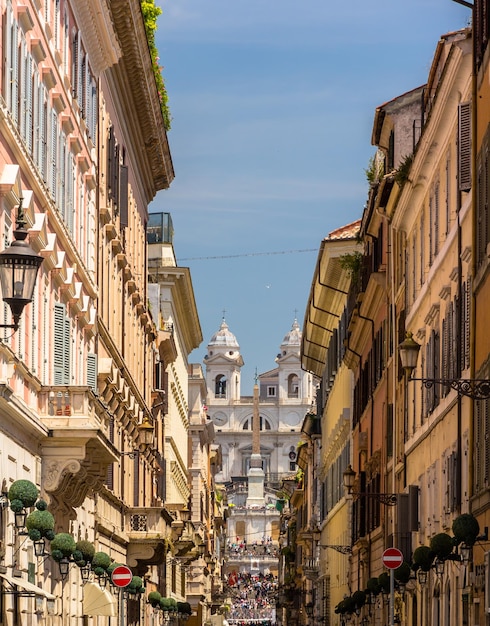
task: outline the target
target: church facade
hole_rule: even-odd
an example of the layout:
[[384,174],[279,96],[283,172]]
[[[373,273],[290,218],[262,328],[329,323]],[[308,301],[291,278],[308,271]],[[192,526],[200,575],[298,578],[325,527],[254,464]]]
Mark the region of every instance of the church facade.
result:
[[[258,375],[260,411],[260,446],[266,483],[276,483],[281,476],[296,472],[296,449],[299,441],[302,422],[306,413],[311,410],[315,395],[315,386],[312,374],[302,370],[300,359],[301,331],[296,318],[289,332],[285,335],[276,358],[276,368]],[[237,339],[223,318],[220,328],[212,337],[207,346],[207,353],[204,359],[207,390],[208,413],[216,428],[216,442],[221,445],[223,461],[222,472],[215,479],[224,483],[247,476],[252,452],[252,432],[253,396],[241,396],[241,370],[244,362]]]

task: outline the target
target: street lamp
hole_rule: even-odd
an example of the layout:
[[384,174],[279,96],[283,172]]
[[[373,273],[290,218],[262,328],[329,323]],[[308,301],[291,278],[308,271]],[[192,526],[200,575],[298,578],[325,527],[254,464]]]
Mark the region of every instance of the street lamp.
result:
[[2,290],[2,298],[10,307],[13,319],[13,324],[1,324],[0,328],[11,328],[17,331],[21,315],[25,306],[32,301],[38,270],[43,261],[43,257],[37,254],[26,241],[28,234],[26,227],[26,221],[22,205],[24,198],[20,197],[16,220],[16,228],[14,232],[14,239],[8,248],[0,252],[0,282]]
[[58,563],[60,575],[61,575],[62,580],[65,580],[68,575],[70,564],[69,558],[63,557]]
[[348,495],[353,495],[357,497],[361,497],[372,498],[387,506],[395,506],[397,503],[397,495],[393,493],[356,492],[353,491],[353,487],[355,482],[356,474],[350,464],[343,473],[343,484]]
[[490,399],[490,380],[486,379],[460,379],[462,378],[448,379],[416,378],[411,377],[416,366],[421,345],[413,339],[412,333],[408,332],[405,339],[398,347],[401,364],[406,373],[409,380],[414,381],[420,381],[428,390],[436,384],[449,387],[461,395],[477,400],[481,400]]
[[142,421],[138,426],[138,430],[140,435],[141,443],[145,449],[153,444],[154,434],[154,426],[146,413]]

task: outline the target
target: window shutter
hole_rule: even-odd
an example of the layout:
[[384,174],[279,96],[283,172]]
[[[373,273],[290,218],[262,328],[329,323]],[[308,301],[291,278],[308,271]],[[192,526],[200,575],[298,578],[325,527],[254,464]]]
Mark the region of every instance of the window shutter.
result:
[[434,197],[434,211],[435,215],[434,224],[434,255],[437,256],[439,252],[439,222],[440,218],[439,203],[439,183],[435,184]]
[[71,344],[70,319],[67,317],[65,317],[64,322],[64,365],[63,384],[69,385],[71,381]]
[[469,191],[471,188],[471,107],[469,102],[461,103],[458,107],[458,182],[460,191]]
[[11,53],[12,66],[11,81],[11,113],[16,125],[18,122],[18,117],[19,109],[18,102],[19,84],[18,43],[18,32],[14,21],[11,33],[12,33],[11,46],[12,46]]
[[58,140],[58,118],[56,112],[52,110],[51,114],[50,155],[50,188],[52,196],[55,200],[56,196],[57,176],[57,168],[58,154],[57,150]]
[[90,352],[87,356],[87,384],[95,393],[97,390],[97,355]]
[[120,187],[119,198],[120,220],[120,225],[122,229],[128,226],[128,198],[129,194],[128,185],[128,167],[124,165],[120,165],[120,170],[119,183]]
[[471,300],[472,284],[471,277],[468,277],[466,284],[465,297],[465,304],[464,323],[464,369],[470,368],[470,340],[471,318],[470,320],[471,312]]
[[73,233],[74,206],[75,168],[75,160],[73,154],[70,152],[68,156],[67,163],[66,186],[66,198],[64,219],[70,233]]
[[490,480],[490,426],[489,422],[490,414],[490,401],[486,400],[476,404],[483,404],[482,428],[484,437],[483,462],[483,481],[482,488],[488,488]]
[[92,140],[95,146],[97,143],[97,118],[98,108],[97,87],[95,82],[92,78],[91,91],[91,116],[89,125],[90,133]]
[[133,491],[133,500],[134,498],[133,506],[137,507],[139,506],[140,496],[139,463],[139,455],[135,455],[133,463],[134,468]]
[[54,385],[62,385],[64,382],[64,356],[65,352],[64,343],[65,334],[64,330],[65,314],[65,308],[63,304],[55,303],[54,312]]

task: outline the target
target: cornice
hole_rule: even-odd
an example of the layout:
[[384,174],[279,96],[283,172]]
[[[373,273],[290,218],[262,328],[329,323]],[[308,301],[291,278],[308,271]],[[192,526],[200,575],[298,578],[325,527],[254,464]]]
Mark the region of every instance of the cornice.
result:
[[142,183],[148,202],[152,200],[158,190],[168,188],[174,177],[173,166],[150,54],[139,0],[108,0],[115,31],[122,53],[118,63],[108,70],[107,77],[115,91],[120,96],[117,100],[123,109],[121,118],[125,120],[126,125],[127,149],[133,152],[134,161],[140,164],[141,169],[144,173]]
[[121,56],[121,50],[116,38],[115,30],[112,23],[108,5],[105,0],[85,0],[82,2],[75,2],[71,5],[78,25],[82,31],[84,41],[89,52],[91,66],[93,71],[97,76],[103,71],[117,62]]

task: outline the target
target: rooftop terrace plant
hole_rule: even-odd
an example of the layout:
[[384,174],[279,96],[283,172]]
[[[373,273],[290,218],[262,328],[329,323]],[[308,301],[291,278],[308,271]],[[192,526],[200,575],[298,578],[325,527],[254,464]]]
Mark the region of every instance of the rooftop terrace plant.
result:
[[168,105],[168,95],[165,86],[162,74],[162,67],[159,63],[159,56],[155,41],[155,34],[157,27],[157,18],[162,12],[161,8],[155,5],[154,0],[141,0],[141,6],[152,64],[157,88],[160,101],[160,104],[166,130],[170,130],[171,124],[171,117]]

